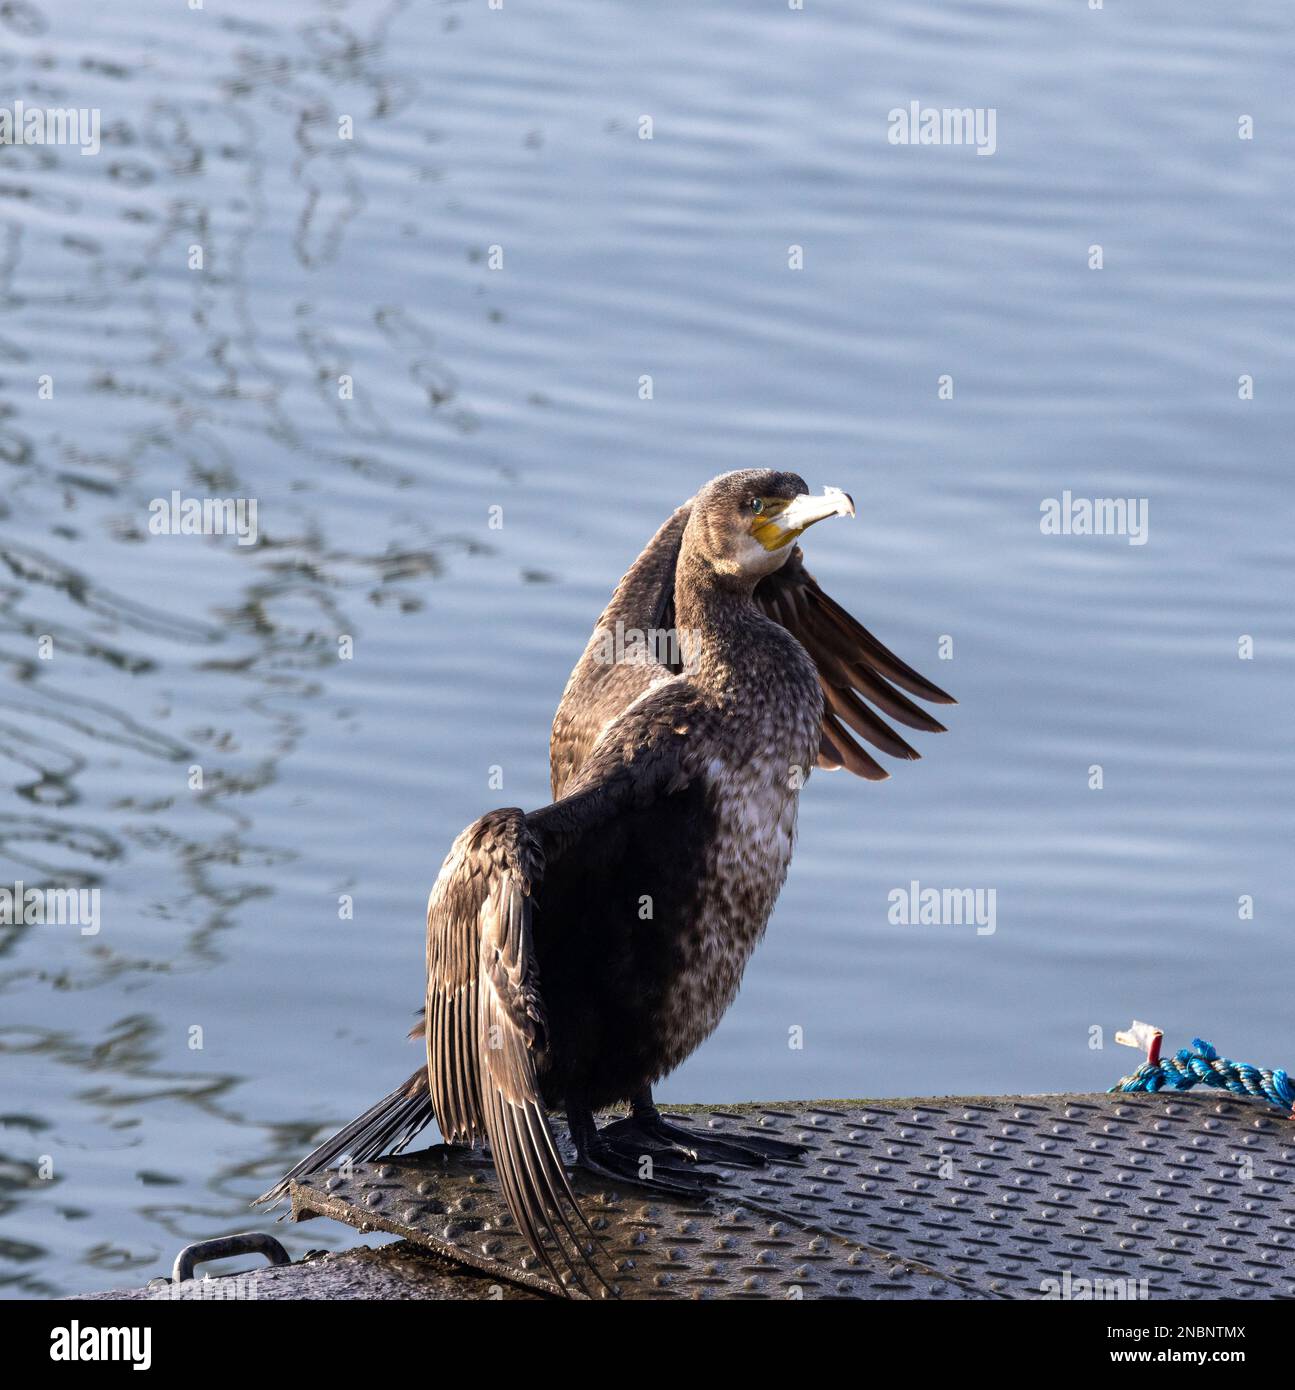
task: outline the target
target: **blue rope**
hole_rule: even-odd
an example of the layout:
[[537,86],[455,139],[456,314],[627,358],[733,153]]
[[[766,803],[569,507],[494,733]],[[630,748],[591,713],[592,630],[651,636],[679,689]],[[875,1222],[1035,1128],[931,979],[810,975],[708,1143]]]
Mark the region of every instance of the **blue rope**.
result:
[[1180,1049],[1174,1057],[1145,1063],[1132,1075],[1110,1088],[1110,1092],[1157,1092],[1162,1089],[1187,1090],[1199,1084],[1265,1100],[1288,1111],[1295,1109],[1295,1084],[1285,1070],[1259,1068],[1220,1057],[1209,1042],[1193,1038],[1192,1049]]

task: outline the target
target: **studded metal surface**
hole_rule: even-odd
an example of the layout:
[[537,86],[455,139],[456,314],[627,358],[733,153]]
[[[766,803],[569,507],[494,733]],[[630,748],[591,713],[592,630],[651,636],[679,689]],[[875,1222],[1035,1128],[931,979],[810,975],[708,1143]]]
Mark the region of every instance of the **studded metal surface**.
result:
[[[626,1298],[1104,1298],[1295,1298],[1295,1126],[1270,1107],[1232,1097],[1192,1096],[1073,1096],[882,1102],[844,1101],[672,1111],[674,1118],[713,1130],[797,1139],[809,1147],[804,1161],[730,1173],[716,1196],[691,1204],[575,1174],[574,1187],[617,1272],[618,1291]],[[554,1287],[513,1226],[483,1155],[442,1147],[312,1178],[292,1187],[293,1217],[328,1215],[363,1229],[391,1231],[505,1281],[551,1291]]]

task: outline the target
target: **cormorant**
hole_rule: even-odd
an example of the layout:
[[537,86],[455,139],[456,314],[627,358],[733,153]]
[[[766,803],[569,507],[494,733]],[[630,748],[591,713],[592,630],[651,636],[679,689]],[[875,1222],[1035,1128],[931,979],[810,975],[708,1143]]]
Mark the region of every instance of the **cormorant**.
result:
[[[791,860],[799,790],[815,763],[885,777],[838,721],[897,756],[919,756],[858,699],[858,690],[900,721],[925,729],[942,727],[887,684],[885,677],[930,700],[951,700],[888,652],[826,596],[804,569],[795,539],[821,518],[855,514],[851,499],[834,488],[815,498],[793,473],[748,469],[715,478],[665,524],[622,581],[600,622],[676,632],[679,646],[666,660],[600,661],[597,629],[565,691],[551,738],[555,802],[529,814],[513,807],[487,813],[456,838],[428,899],[426,1012],[410,1036],[426,1036],[427,1065],[296,1165],[260,1202],[276,1200],[295,1179],[348,1156],[355,1162],[398,1151],[434,1117],[447,1143],[487,1140],[508,1207],[519,1228],[557,1281],[560,1261],[576,1283],[601,1273],[546,1115],[564,1109],[579,1164],[599,1174],[666,1192],[696,1195],[712,1185],[696,1161],[754,1166],[799,1150],[774,1140],[704,1136],[666,1123],[652,1103],[651,1088],[710,1035],[736,994],[746,962],[764,930]],[[594,1112],[625,1101],[629,1117],[598,1129]]]

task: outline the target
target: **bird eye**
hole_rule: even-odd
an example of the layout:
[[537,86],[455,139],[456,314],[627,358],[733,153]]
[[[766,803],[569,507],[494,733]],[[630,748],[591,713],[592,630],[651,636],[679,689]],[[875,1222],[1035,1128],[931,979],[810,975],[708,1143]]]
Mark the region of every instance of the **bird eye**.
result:
[[757,515],[763,512],[764,508],[764,502],[762,498],[752,498],[749,504],[751,511]]

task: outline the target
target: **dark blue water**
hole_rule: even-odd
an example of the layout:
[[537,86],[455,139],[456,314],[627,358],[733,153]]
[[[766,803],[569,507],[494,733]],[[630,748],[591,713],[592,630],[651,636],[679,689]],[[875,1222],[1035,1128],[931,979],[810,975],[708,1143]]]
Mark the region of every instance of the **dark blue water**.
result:
[[[1293,429],[1291,16],[1278,0],[1219,10],[1170,4],[893,6],[545,4],[102,4],[23,0],[0,9],[0,100],[101,109],[103,148],[0,146],[0,855],[0,879],[99,887],[103,928],[0,927],[0,1275],[13,1295],[141,1283],[188,1241],[254,1224],[244,1205],[322,1127],[348,1118],[417,1064],[403,1035],[421,998],[425,896],[451,837],[486,808],[545,801],[547,728],[567,674],[613,584],[667,511],[720,470],[776,465],[851,491],[861,515],[810,533],[809,562],[829,591],[962,704],[885,785],[816,775],[802,802],[800,848],[770,931],[721,1030],[662,1090],[675,1100],[1103,1089],[1137,1061],[1111,1037],[1135,1015],[1259,1064],[1295,1064],[1290,1018]],[[258,499],[259,543],[148,533],[148,502],[176,491]],[[890,144],[887,115],[910,104],[995,110],[996,150]],[[1043,535],[1039,504],[1063,494],[1146,500],[1148,538]],[[911,883],[995,892],[995,927],[892,924],[888,894]],[[295,1251],[348,1239],[316,1222],[288,1236]]]

